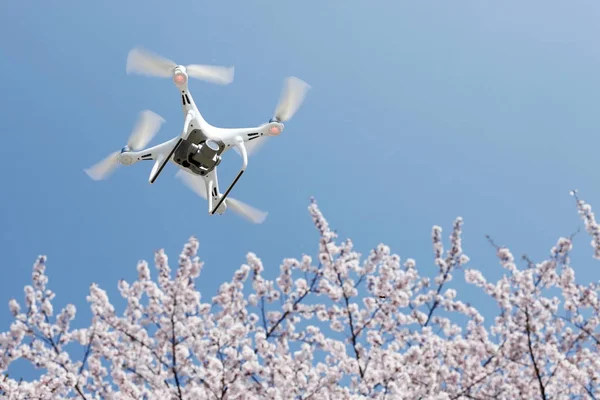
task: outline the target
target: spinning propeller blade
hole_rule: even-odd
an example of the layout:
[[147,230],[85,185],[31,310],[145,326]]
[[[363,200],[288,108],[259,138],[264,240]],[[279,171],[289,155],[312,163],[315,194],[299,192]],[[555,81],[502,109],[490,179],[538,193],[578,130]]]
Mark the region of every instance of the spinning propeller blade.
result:
[[[257,209],[249,205],[231,197],[226,197],[225,202],[231,210],[247,220],[256,224],[263,223],[269,213]],[[185,185],[187,186],[198,195],[207,201],[207,196],[205,184],[202,178],[180,169],[176,174],[176,177],[182,180]]]
[[233,81],[234,73],[234,67],[225,67],[221,66],[203,65],[195,64],[186,66],[186,71],[188,76],[203,80],[217,84],[221,84],[225,85],[229,84]]
[[137,151],[143,149],[152,139],[158,132],[161,126],[165,121],[161,116],[149,110],[143,110],[140,114],[136,125],[131,134],[127,144],[131,149]]
[[100,180],[105,178],[109,176],[115,169],[118,165],[118,157],[121,152],[117,151],[112,153],[104,159],[96,164],[89,168],[84,170],[88,176],[94,180]]
[[285,122],[291,119],[302,103],[305,97],[306,93],[310,87],[307,83],[296,77],[288,77],[285,81],[283,90],[280,96],[280,99],[275,111],[274,118],[281,122]]
[[[259,149],[263,147],[269,137],[267,136],[262,136],[252,141],[248,141],[244,143],[244,145],[246,149],[247,155],[250,156],[256,153]],[[237,147],[233,147],[234,150],[237,154],[241,156],[241,152],[240,151]]]
[[[268,136],[262,136],[264,137],[260,137],[253,141],[244,143],[245,147],[246,147],[247,155],[250,156],[254,154],[263,147],[267,140]],[[233,149],[237,152],[237,153],[241,155],[241,154],[237,147]]]
[[187,186],[199,196],[206,200],[207,200],[206,188],[202,178],[199,177],[180,169],[175,176],[183,181],[183,183]]
[[[287,78],[284,82],[284,87],[281,93],[279,101],[274,114],[274,119],[281,122],[285,122],[291,119],[303,102],[307,92],[310,87],[307,83],[300,79],[292,76]],[[247,142],[245,144],[248,156],[255,154],[259,150],[263,147],[267,140],[268,136],[264,136],[255,140]],[[240,154],[239,150],[235,148],[236,153]]]
[[267,217],[268,213],[257,209],[241,201],[234,198],[227,197],[225,201],[232,211],[236,212],[236,213],[244,218],[249,221],[256,224],[261,224]]
[[136,73],[144,75],[167,78],[171,76],[174,69],[177,65],[174,61],[165,58],[141,48],[134,48],[129,52],[127,60],[126,69],[126,73]]
[[[157,114],[149,110],[145,110],[140,113],[137,122],[127,142],[127,147],[134,151],[138,151],[144,148],[158,132],[162,124],[165,120]],[[101,180],[107,178],[119,165],[119,158],[120,150],[112,153],[100,162],[89,168],[84,170],[93,180]]]
[[[173,71],[179,65],[171,60],[144,49],[138,47],[130,50],[127,58],[126,71],[128,74],[135,73],[142,75],[167,78],[172,77]],[[233,81],[234,71],[234,67],[228,67],[198,64],[193,64],[185,66],[188,76],[213,83],[227,85]]]

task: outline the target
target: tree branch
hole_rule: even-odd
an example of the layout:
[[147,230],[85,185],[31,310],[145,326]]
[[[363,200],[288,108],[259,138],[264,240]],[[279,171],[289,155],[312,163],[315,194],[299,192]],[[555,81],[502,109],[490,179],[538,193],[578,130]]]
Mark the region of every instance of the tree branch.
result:
[[548,400],[545,392],[545,387],[542,381],[542,377],[534,355],[532,344],[531,335],[531,330],[530,326],[528,309],[526,307],[525,311],[526,319],[526,330],[528,342],[528,346],[530,357],[534,367],[535,373],[539,384],[542,400]]

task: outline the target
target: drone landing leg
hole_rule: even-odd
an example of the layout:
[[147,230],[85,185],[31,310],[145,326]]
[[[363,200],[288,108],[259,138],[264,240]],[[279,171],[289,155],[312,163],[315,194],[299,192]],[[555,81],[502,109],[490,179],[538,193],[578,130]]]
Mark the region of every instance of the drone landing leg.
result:
[[247,156],[247,152],[244,143],[243,139],[237,136],[235,144],[238,149],[242,155],[243,163],[242,167],[240,171],[232,183],[228,188],[224,194],[220,199],[216,207],[212,210],[211,214],[213,215],[229,194],[232,189],[236,184],[246,169],[248,160]]
[[182,141],[181,137],[172,148],[168,154],[168,155],[164,156],[164,154],[160,154],[157,158],[155,163],[151,171],[149,179],[150,184],[154,183],[159,175],[174,153]]
[[214,196],[213,195],[214,181],[208,177],[207,178],[205,182],[206,182],[206,191],[207,195],[208,209],[209,213],[212,211],[213,207],[213,200]]
[[194,117],[194,114],[191,110],[187,112],[186,117],[184,123],[184,127],[182,132],[178,140],[174,146],[170,150],[165,158],[163,153],[158,156],[150,175],[149,182],[151,184],[155,182],[157,178],[160,174],[165,166],[169,161],[183,140],[187,139],[189,135],[189,128]]
[[231,190],[235,185],[238,181],[242,174],[243,174],[244,170],[241,170],[236,177],[233,182],[228,188],[225,193],[220,199],[216,206],[212,211],[211,214],[213,215],[220,206],[225,200]]
[[[214,204],[219,200],[219,186],[215,168],[209,172],[203,177],[205,194],[203,197],[207,200],[208,206],[208,213],[210,214],[212,213]],[[214,208],[215,210],[219,208]]]

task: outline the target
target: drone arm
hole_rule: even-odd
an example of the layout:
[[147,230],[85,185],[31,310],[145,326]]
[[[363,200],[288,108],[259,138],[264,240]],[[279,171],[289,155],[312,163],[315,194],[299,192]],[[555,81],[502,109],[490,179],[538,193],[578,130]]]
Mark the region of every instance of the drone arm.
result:
[[167,152],[180,138],[176,137],[170,140],[152,147],[138,151],[132,151],[126,152],[131,158],[132,161],[131,164],[146,160],[156,160],[161,154]]
[[269,124],[265,124],[257,127],[246,128],[224,129],[219,129],[215,130],[216,136],[225,144],[227,148],[237,147],[237,142],[240,138],[244,142],[252,141],[259,138],[263,136],[269,136]]
[[186,117],[184,121],[184,125],[183,130],[181,134],[181,138],[185,141],[188,137],[190,132],[189,128],[194,118],[194,113],[192,110],[188,110]]

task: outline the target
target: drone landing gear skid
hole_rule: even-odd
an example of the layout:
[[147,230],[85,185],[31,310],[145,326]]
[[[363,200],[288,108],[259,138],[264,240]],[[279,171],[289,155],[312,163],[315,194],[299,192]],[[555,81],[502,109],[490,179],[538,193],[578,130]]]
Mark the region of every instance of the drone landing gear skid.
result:
[[[246,149],[244,143],[243,139],[240,137],[236,137],[235,145],[240,152],[242,156],[243,164],[241,169],[236,177],[222,196],[216,206],[210,211],[213,202],[209,200],[209,211],[211,215],[215,215],[214,214],[226,199],[232,189],[236,184],[239,180],[242,175],[245,171],[248,163],[248,158]],[[210,187],[208,193],[210,193]]]
[[189,128],[194,116],[193,112],[190,110],[186,115],[184,123],[184,127],[182,132],[178,140],[165,157],[165,152],[158,155],[155,163],[151,171],[149,179],[149,183],[152,184],[154,183],[179,146],[189,135]]
[[169,153],[165,157],[165,153],[160,153],[157,157],[156,161],[151,171],[149,179],[149,183],[152,184],[154,183],[159,175],[183,140],[183,139],[179,138],[179,139],[172,148]]

